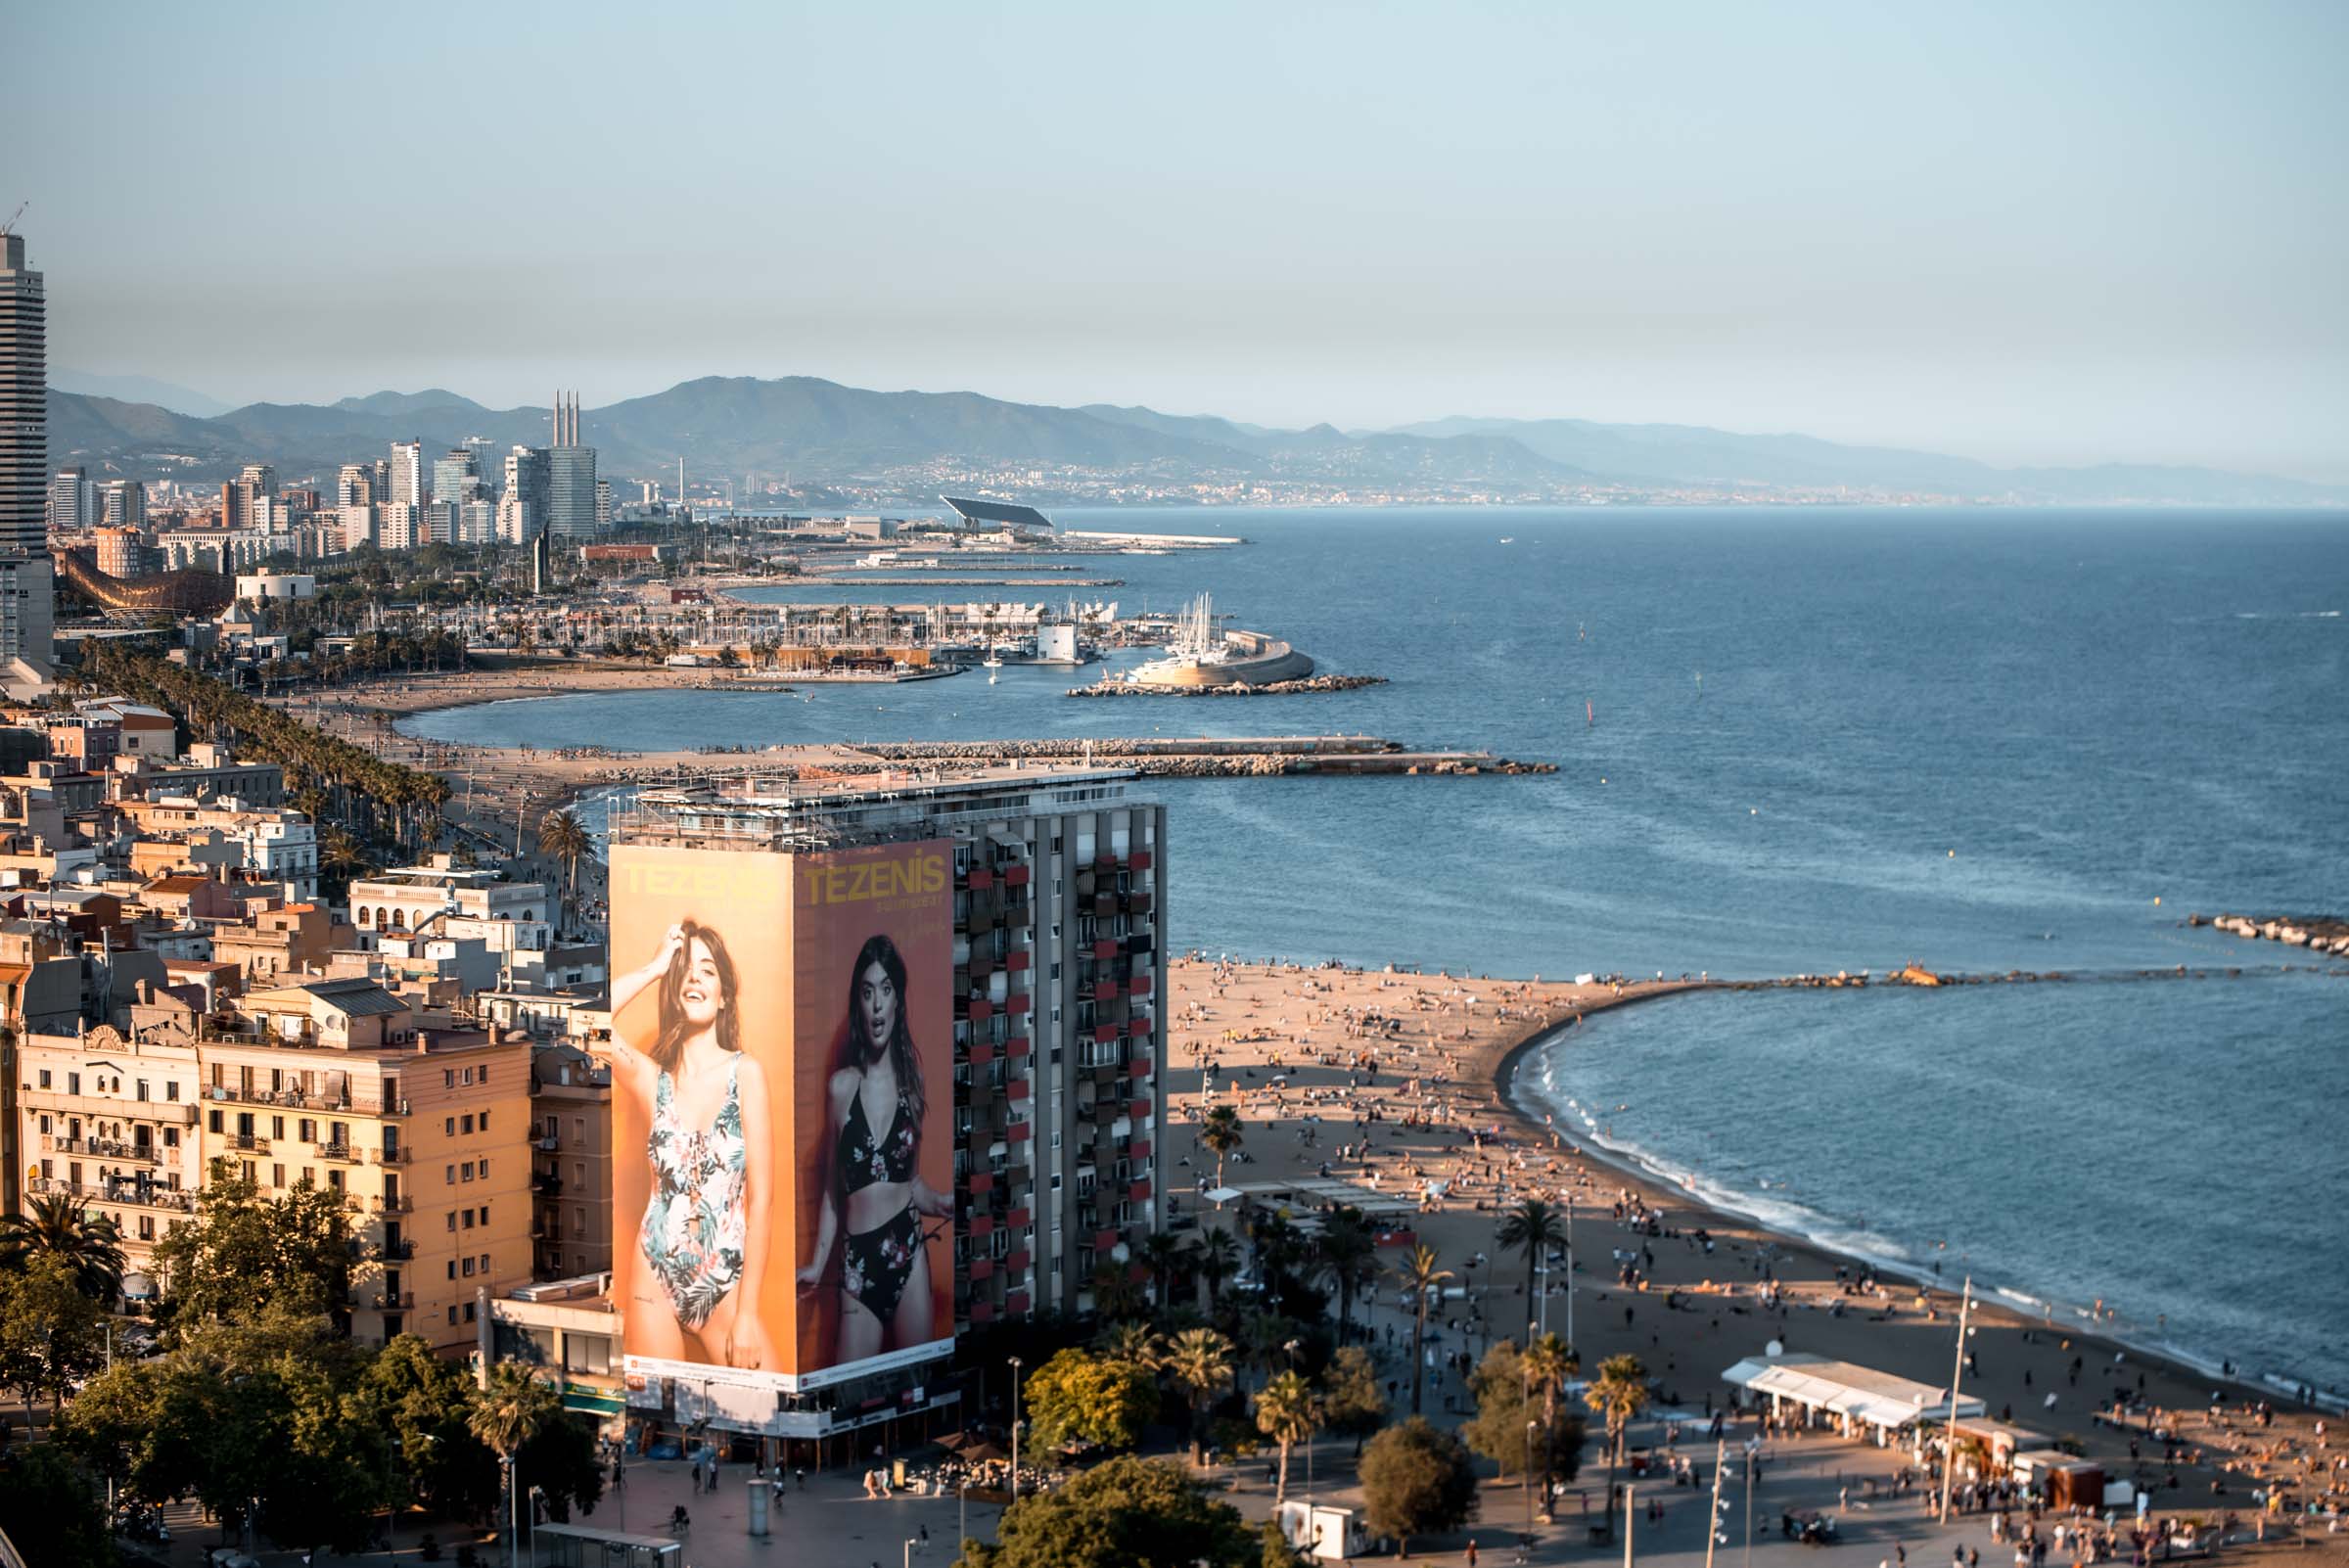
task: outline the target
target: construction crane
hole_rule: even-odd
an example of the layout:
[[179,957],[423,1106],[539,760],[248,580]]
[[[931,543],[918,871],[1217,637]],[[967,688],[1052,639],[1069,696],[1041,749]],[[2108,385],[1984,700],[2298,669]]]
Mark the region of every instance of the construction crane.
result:
[[19,203],[19,207],[11,215],[6,223],[0,223],[0,235],[5,235],[13,232],[15,222],[19,219],[29,205],[28,201]]

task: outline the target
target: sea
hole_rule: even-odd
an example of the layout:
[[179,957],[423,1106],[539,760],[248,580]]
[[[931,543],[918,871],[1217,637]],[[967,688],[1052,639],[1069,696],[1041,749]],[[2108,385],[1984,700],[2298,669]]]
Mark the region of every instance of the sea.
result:
[[1388,677],[1351,693],[1247,699],[1071,700],[1071,672],[1019,667],[905,685],[557,697],[436,712],[402,726],[441,741],[662,748],[835,740],[1359,732],[1557,764],[1552,775],[1161,781],[1142,786],[1170,805],[1166,931],[1174,948],[1515,977],[1604,973],[1760,978],[1899,969],[2072,976],[2043,984],[1695,993],[1604,1014],[1544,1043],[1520,1070],[1519,1093],[1611,1153],[1707,1200],[1886,1267],[1976,1288],[2067,1324],[2100,1302],[2125,1336],[2192,1361],[2337,1388],[2349,1372],[2349,965],[2188,925],[2189,913],[2349,914],[2349,516],[2335,513],[1739,507],[1199,509],[1058,513],[1066,528],[1244,535],[1238,548],[1062,558],[1118,587],[754,588],[750,599],[1115,599],[1123,611],[1171,611],[1204,591],[1231,623],[1291,639],[1326,671]]

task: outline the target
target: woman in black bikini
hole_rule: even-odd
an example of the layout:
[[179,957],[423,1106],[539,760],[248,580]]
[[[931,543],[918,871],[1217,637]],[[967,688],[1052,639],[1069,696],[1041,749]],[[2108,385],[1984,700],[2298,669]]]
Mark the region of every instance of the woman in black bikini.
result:
[[951,1219],[951,1197],[929,1186],[917,1173],[926,1103],[919,1059],[904,1013],[905,963],[887,935],[866,940],[852,970],[848,1010],[828,1085],[828,1151],[815,1172],[822,1193],[813,1257],[797,1274],[803,1296],[820,1289],[837,1240],[841,1246],[840,1317],[833,1365],[939,1339],[922,1217]]

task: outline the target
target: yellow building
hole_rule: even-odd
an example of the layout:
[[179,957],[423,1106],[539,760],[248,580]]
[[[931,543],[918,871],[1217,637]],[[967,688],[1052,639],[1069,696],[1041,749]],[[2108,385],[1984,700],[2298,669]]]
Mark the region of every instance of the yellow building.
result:
[[24,1154],[27,1195],[72,1197],[84,1214],[114,1220],[125,1259],[125,1294],[143,1298],[152,1286],[154,1248],[173,1224],[190,1219],[203,1171],[199,1135],[199,1057],[194,1045],[160,1036],[133,1038],[102,1024],[79,1035],[27,1035],[17,1049],[19,1147]]
[[268,1192],[281,1192],[300,1181],[345,1193],[367,1261],[354,1276],[350,1314],[354,1339],[373,1344],[413,1331],[446,1354],[461,1354],[477,1341],[477,1290],[498,1293],[530,1281],[530,1046],[484,1030],[422,1027],[406,1003],[371,981],[345,978],[258,992],[238,1000],[244,1023],[233,1034],[209,1031],[200,1047],[204,1101],[202,1137],[207,1168],[219,1159]]

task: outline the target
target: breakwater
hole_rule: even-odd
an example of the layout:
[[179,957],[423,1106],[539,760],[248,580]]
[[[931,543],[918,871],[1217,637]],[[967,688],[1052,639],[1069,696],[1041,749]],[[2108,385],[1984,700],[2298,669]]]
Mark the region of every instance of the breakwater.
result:
[[2207,927],[2245,939],[2264,940],[2340,956],[2349,956],[2349,922],[2335,917],[2272,917],[2264,919],[2231,914],[2206,917],[2197,913],[2188,916],[2188,927]]
[[1537,774],[1554,771],[1554,763],[1515,761],[1487,752],[1414,749],[1385,737],[1354,735],[1234,738],[1157,737],[884,743],[860,745],[858,752],[888,763],[933,763],[957,766],[998,766],[1018,762],[1088,762],[1094,765],[1130,768],[1145,776],[1178,778],[1352,775],[1356,774],[1451,776]]
[[1107,675],[1086,686],[1071,688],[1065,694],[1071,697],[1237,697],[1340,692],[1386,684],[1386,676],[1364,675],[1319,674],[1304,678],[1281,680],[1260,685],[1233,683],[1207,685],[1180,685],[1146,683]]

